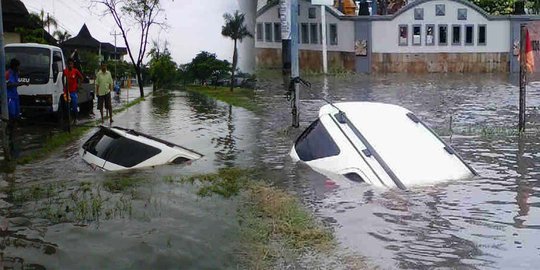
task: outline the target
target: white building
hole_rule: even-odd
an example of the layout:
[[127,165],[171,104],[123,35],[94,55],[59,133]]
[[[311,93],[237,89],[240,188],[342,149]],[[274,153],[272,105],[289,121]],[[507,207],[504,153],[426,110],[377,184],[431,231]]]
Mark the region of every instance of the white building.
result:
[[[517,58],[513,52],[514,43],[519,39],[519,24],[528,23],[533,41],[540,39],[540,31],[535,31],[540,17],[519,15],[492,16],[477,6],[466,0],[416,0],[409,3],[393,15],[357,16],[345,16],[338,10],[332,7],[327,7],[329,66],[337,69],[342,68],[358,72],[503,72],[516,71]],[[256,33],[257,62],[259,67],[281,68],[281,43],[279,37],[278,4],[269,4],[258,10]],[[300,0],[300,69],[321,71],[320,16],[319,7],[311,6],[310,1]]]

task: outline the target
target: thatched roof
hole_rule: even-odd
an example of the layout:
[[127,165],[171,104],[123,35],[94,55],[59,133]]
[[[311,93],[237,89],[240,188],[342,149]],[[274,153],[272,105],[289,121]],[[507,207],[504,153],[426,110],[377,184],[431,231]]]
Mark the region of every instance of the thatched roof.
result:
[[97,49],[99,48],[101,43],[99,41],[92,37],[86,25],[87,24],[84,24],[78,34],[74,37],[70,39],[69,39],[62,43],[62,46],[67,47],[88,48]]

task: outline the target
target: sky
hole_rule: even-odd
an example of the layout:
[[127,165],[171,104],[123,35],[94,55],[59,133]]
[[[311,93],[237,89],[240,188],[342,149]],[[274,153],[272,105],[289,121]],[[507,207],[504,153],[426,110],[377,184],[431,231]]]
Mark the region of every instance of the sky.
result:
[[[224,22],[223,15],[226,11],[230,13],[246,6],[244,2],[257,0],[212,0],[208,1],[194,0],[162,0],[163,16],[169,26],[168,30],[161,30],[158,26],[152,29],[149,41],[155,40],[161,43],[167,41],[174,61],[180,64],[190,62],[193,57],[201,51],[208,51],[217,54],[218,58],[232,60],[233,42],[221,36],[221,28]],[[61,31],[66,30],[74,37],[85,22],[93,37],[102,42],[114,43],[113,31],[118,29],[110,16],[102,16],[103,7],[99,6],[90,7],[90,0],[21,0],[30,12],[38,13],[42,9],[57,19]],[[128,33],[130,44],[138,44],[138,32],[134,29]],[[125,45],[120,36],[116,39],[118,47]],[[244,47],[251,42],[247,41]]]

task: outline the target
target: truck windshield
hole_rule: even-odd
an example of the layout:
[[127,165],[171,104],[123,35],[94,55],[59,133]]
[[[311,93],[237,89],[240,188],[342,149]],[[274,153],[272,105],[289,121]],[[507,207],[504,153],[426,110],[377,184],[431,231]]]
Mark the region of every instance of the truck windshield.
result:
[[19,76],[20,80],[26,79],[28,81],[32,84],[44,84],[48,83],[50,75],[50,50],[45,48],[17,47],[5,47],[6,59],[6,65],[10,63],[11,59],[15,58],[21,62]]

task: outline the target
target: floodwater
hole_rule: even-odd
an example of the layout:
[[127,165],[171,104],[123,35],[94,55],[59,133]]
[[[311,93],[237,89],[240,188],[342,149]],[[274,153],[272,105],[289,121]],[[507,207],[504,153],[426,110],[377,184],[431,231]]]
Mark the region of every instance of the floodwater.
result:
[[[531,83],[528,94],[529,134],[521,139],[514,132],[517,116],[518,90],[515,79],[504,75],[402,75],[346,75],[327,78],[319,77],[307,78],[313,85],[311,90],[303,89],[301,97],[301,129],[289,128],[291,119],[289,103],[285,100],[281,77],[261,78],[257,92],[257,101],[264,109],[260,115],[199,96],[178,91],[159,92],[115,118],[115,125],[135,129],[192,148],[206,156],[188,166],[171,165],[125,172],[96,172],[81,160],[77,152],[84,138],[45,160],[17,168],[14,174],[4,175],[0,185],[0,251],[2,264],[8,268],[71,269],[237,269],[238,248],[237,201],[218,197],[200,198],[195,195],[198,187],[173,181],[178,177],[215,171],[219,167],[232,166],[261,168],[268,179],[297,196],[334,230],[343,250],[364,255],[370,263],[383,269],[417,269],[440,268],[463,269],[533,269],[540,260],[540,208],[538,176],[540,172],[538,108],[540,104],[540,84]],[[363,184],[337,182],[339,186],[329,185],[326,178],[302,164],[293,164],[287,154],[295,138],[316,118],[319,107],[325,104],[321,97],[335,101],[376,101],[405,106],[441,134],[480,174],[478,178],[426,187],[417,187],[407,191],[376,189]]]

